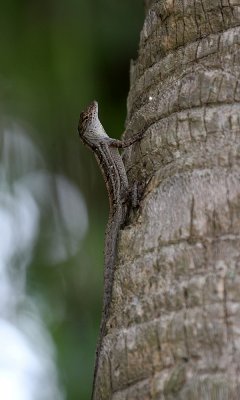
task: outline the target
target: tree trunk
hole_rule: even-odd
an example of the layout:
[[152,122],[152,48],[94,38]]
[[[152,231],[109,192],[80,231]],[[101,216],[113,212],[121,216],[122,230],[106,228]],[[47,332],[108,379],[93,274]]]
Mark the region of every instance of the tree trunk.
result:
[[140,145],[136,143],[124,156],[130,182],[145,181],[147,185],[138,211],[132,212],[128,225],[120,233],[111,311],[107,334],[103,343],[95,389],[95,399],[129,400],[140,399],[188,400],[211,399],[240,399],[240,367],[240,134],[239,104],[240,96],[240,0],[165,0],[151,1],[146,2],[147,13],[141,36],[138,60],[131,66],[131,86],[128,101],[127,129],[135,133],[145,126],[146,134]]

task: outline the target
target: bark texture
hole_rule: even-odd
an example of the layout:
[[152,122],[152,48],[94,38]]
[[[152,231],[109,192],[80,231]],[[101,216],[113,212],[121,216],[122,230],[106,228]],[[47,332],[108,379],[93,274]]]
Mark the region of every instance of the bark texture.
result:
[[124,155],[130,181],[141,180],[148,182],[139,210],[131,215],[130,222],[120,234],[112,304],[107,335],[104,340],[95,389],[95,399],[127,400],[144,399],[178,400],[220,399],[240,399],[240,103],[240,0],[163,0],[159,1],[146,1],[147,13],[141,36],[138,60],[131,65],[131,86],[128,101],[127,129],[136,132],[145,126],[146,134],[140,145],[136,144]]

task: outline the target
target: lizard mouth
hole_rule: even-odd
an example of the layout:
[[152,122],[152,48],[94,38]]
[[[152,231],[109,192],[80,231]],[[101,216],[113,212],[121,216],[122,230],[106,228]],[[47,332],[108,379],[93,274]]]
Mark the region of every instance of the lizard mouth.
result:
[[87,109],[87,113],[89,113],[89,115],[93,113],[94,114],[98,114],[98,103],[95,99],[93,102],[91,102]]
[[87,127],[98,115],[98,102],[94,100],[94,101],[90,103],[86,110],[81,112],[80,117],[79,124],[78,128],[80,136],[83,136]]

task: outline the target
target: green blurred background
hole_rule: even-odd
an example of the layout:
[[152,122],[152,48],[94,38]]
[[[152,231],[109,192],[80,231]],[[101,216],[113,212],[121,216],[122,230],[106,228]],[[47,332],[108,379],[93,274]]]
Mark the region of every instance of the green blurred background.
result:
[[[94,158],[78,139],[77,126],[80,111],[94,99],[98,100],[101,120],[108,134],[118,138],[123,131],[126,114],[126,100],[128,92],[130,60],[136,58],[140,31],[143,23],[144,13],[142,1],[136,0],[78,0],[58,1],[10,0],[1,4],[0,23],[0,76],[2,87],[0,100],[2,120],[7,127],[13,121],[22,126],[44,161],[37,167],[48,176],[47,196],[53,199],[51,208],[37,198],[40,216],[39,228],[27,270],[27,294],[38,300],[43,319],[54,341],[59,379],[67,400],[90,399],[95,351],[102,307],[104,233],[108,212],[108,202],[103,181]],[[88,227],[84,234],[74,238],[76,246],[72,248],[69,228],[65,224],[56,186],[56,176],[66,179],[79,192],[87,209]],[[55,241],[56,230],[62,234],[59,248],[65,247],[65,256],[50,261],[48,256],[50,243]],[[9,180],[15,181],[19,174],[16,167]],[[17,156],[12,154],[10,169],[14,168]],[[23,167],[31,174],[32,163]],[[55,217],[55,230],[52,221],[53,213]],[[65,200],[64,207],[69,208]]]

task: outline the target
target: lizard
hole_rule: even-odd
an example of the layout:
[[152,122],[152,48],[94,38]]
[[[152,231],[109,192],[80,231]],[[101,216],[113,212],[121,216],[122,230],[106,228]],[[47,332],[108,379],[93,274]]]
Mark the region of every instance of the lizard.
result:
[[99,165],[105,181],[109,199],[109,216],[105,236],[104,265],[104,291],[102,317],[101,322],[99,340],[97,347],[93,383],[93,392],[94,389],[102,341],[106,333],[106,327],[109,316],[114,276],[114,266],[116,255],[116,250],[118,235],[119,231],[125,220],[128,212],[130,190],[127,176],[123,161],[118,149],[127,147],[140,140],[143,135],[143,131],[126,140],[121,140],[110,138],[107,134],[100,121],[98,115],[98,105],[97,101],[93,101],[80,115],[78,127],[79,136],[82,141],[94,154]]

